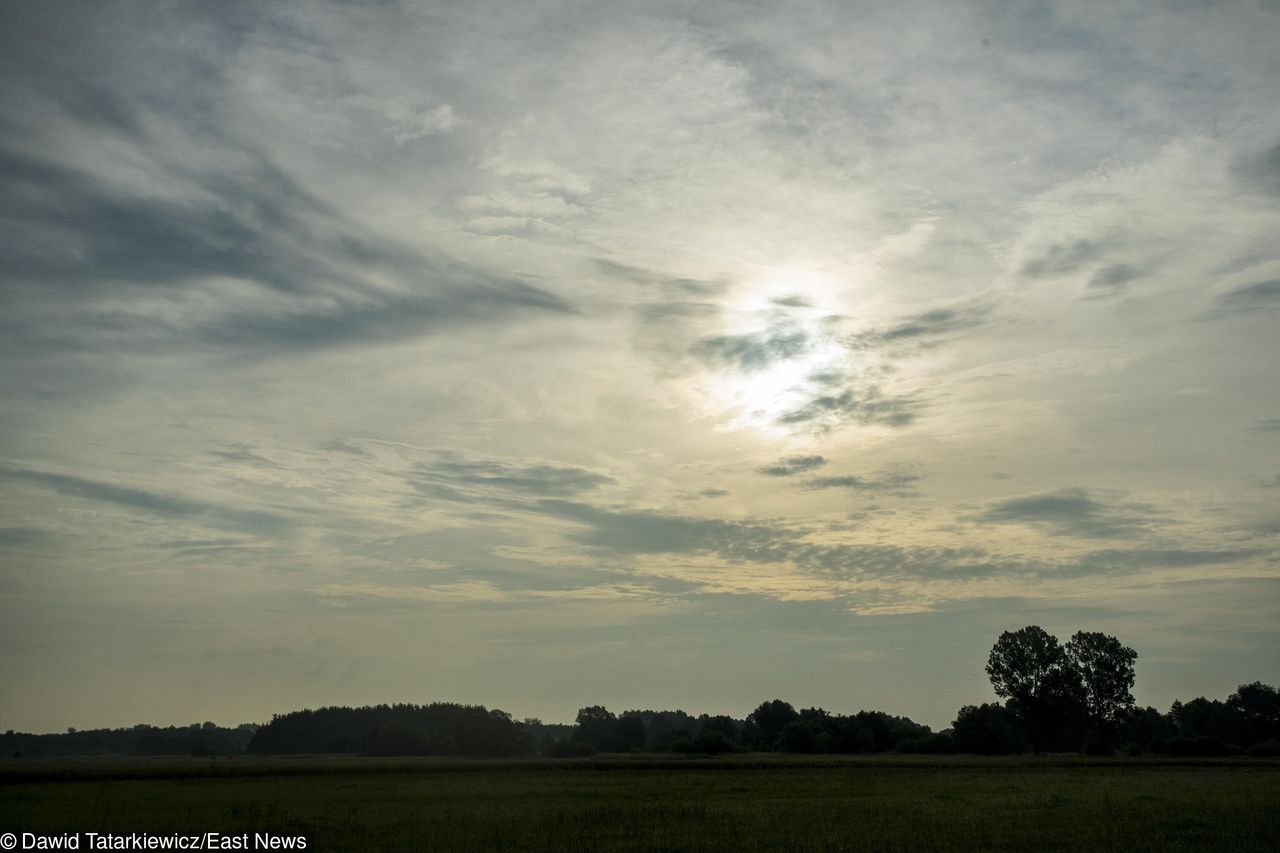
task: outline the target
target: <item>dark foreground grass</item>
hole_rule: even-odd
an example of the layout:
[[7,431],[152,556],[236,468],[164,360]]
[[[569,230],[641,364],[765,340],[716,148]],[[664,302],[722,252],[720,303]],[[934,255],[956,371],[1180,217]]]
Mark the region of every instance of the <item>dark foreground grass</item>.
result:
[[307,837],[309,851],[520,850],[591,851],[638,850],[988,850],[1259,851],[1280,849],[1280,764],[1273,762],[1158,762],[1130,760],[937,758],[802,760],[740,757],[725,761],[649,760],[519,762],[347,759],[277,759],[36,761],[19,759],[0,762],[0,832],[273,832]]

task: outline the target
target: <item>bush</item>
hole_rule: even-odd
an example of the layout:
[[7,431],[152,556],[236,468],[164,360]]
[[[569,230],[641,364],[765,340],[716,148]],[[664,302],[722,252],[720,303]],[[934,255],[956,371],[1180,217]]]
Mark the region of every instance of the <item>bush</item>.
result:
[[1212,736],[1203,736],[1195,738],[1182,736],[1170,739],[1168,743],[1168,754],[1173,757],[1221,757],[1232,754],[1227,745],[1219,738]]
[[1211,757],[1221,757],[1229,754],[1228,748],[1221,738],[1213,736],[1202,736],[1196,738],[1197,754],[1202,756]]
[[704,730],[691,743],[688,751],[705,754],[723,754],[735,751],[738,747],[722,732],[714,730]]
[[942,734],[933,734],[921,740],[919,744],[919,752],[926,754],[946,754],[953,751],[953,744],[950,736]]
[[547,757],[558,758],[579,758],[592,756],[597,753],[596,748],[590,744],[579,741],[560,741],[551,744],[544,753]]
[[1137,744],[1130,744],[1128,747],[1128,755],[1132,757],[1139,757],[1143,754],[1143,750],[1141,746]]
[[903,738],[898,741],[895,748],[896,752],[907,754],[914,754],[920,751],[918,741],[910,738]]
[[1253,757],[1264,758],[1271,758],[1280,757],[1280,746],[1274,739],[1255,744],[1249,747],[1248,754]]

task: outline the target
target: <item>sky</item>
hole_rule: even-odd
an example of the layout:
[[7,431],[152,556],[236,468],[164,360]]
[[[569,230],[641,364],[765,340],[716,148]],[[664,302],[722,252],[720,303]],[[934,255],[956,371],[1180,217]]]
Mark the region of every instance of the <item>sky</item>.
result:
[[969,3],[705,2],[16,3],[0,9],[0,730],[249,721],[316,705],[459,701],[563,723],[587,704],[743,715],[768,698],[845,713],[879,709],[945,728],[961,705],[995,700],[982,667],[999,633],[1037,623],[1064,641],[1080,629],[1111,633],[1138,652],[1136,700],[1157,707],[1280,675],[1280,2]]

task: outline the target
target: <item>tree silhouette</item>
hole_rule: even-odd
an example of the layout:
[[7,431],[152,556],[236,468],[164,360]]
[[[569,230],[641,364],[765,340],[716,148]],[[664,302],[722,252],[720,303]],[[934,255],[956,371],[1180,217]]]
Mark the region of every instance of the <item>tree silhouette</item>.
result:
[[619,747],[618,718],[604,707],[596,705],[583,708],[578,711],[573,740],[589,744],[599,751],[616,751]]
[[791,704],[777,699],[761,703],[746,719],[756,729],[759,745],[766,749],[771,749],[775,747],[784,727],[789,723],[797,719],[799,715]]
[[1020,721],[1004,706],[994,703],[985,703],[977,706],[969,705],[961,707],[952,726],[952,745],[958,752],[994,755],[999,755],[1022,752],[1026,745]]
[[1236,712],[1248,728],[1247,740],[1251,743],[1259,743],[1271,738],[1280,738],[1280,693],[1273,687],[1257,682],[1242,685],[1226,700],[1226,704]]
[[1015,632],[1003,632],[993,647],[986,668],[997,695],[1008,700],[1010,708],[1025,722],[1034,754],[1039,755],[1047,737],[1058,723],[1080,706],[1082,687],[1059,641],[1038,626],[1028,626]]
[[1091,751],[1109,754],[1111,735],[1121,712],[1133,706],[1134,698],[1130,692],[1135,680],[1134,664],[1137,656],[1134,650],[1124,646],[1114,637],[1098,632],[1081,632],[1076,633],[1066,645],[1065,653],[1081,684],[1085,709],[1094,726],[1094,740],[1091,746]]

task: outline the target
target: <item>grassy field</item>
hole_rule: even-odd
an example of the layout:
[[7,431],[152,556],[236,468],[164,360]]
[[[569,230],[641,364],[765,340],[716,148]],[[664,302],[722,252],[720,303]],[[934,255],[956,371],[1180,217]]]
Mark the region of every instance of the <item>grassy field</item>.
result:
[[1280,763],[1239,759],[1178,762],[1134,759],[917,757],[796,759],[740,756],[725,760],[607,758],[571,761],[476,761],[315,758],[0,760],[0,832],[273,832],[307,837],[309,851],[522,850],[589,851],[640,850],[1152,850],[1270,851],[1280,849]]

